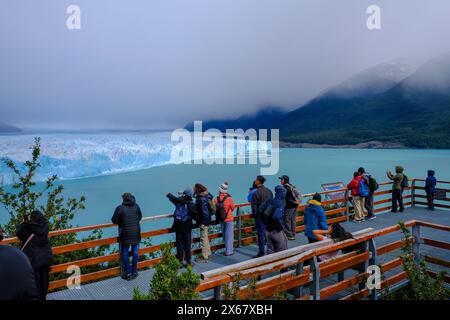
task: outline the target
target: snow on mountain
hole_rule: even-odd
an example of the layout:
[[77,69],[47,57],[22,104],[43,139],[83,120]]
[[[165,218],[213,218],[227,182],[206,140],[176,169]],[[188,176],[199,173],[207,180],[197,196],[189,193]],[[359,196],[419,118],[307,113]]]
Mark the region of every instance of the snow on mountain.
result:
[[348,79],[337,85],[324,91],[320,96],[325,98],[332,97],[355,97],[360,96],[375,95],[386,91],[394,86],[404,79],[411,75],[417,68],[417,63],[410,59],[402,58],[398,58],[385,63],[379,64],[358,73]]

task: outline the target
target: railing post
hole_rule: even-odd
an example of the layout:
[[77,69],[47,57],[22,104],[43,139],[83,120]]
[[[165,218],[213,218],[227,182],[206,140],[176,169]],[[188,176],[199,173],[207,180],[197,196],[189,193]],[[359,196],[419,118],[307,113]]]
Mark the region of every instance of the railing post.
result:
[[412,206],[413,208],[415,205],[415,190],[416,180],[413,180],[411,186]]
[[[369,246],[370,257],[369,261],[369,265],[377,265],[378,258],[377,257],[377,247],[374,238],[370,239],[368,244]],[[369,299],[373,300],[377,300],[377,294],[376,290],[378,289],[373,288],[369,296]]]
[[[301,298],[299,297],[303,296],[303,286],[299,286],[295,288],[294,293],[294,297],[296,298]],[[301,262],[296,265],[296,273],[295,271],[296,276],[303,274],[304,263],[302,262]]]
[[214,300],[221,300],[222,296],[222,289],[221,285],[214,287]]
[[312,300],[320,300],[320,271],[316,256],[314,256],[310,261],[310,271],[312,275],[312,277],[309,288],[310,294],[312,296]]
[[[360,269],[360,273],[364,273],[366,272],[369,265],[369,260],[365,260],[367,261],[362,262],[359,269]],[[368,251],[368,241],[366,241],[361,244],[363,244],[363,248],[362,251],[364,252]],[[358,286],[359,286],[359,290],[363,290],[365,288],[366,284],[365,282],[360,282]]]
[[237,222],[238,236],[238,240],[237,247],[241,247],[242,243],[242,218],[240,210],[240,207],[238,207],[237,210],[237,215],[238,219]]
[[344,195],[345,199],[346,214],[347,220],[348,222],[350,219],[350,203],[348,193],[348,191],[346,191]]
[[338,282],[340,282],[344,280],[344,279],[345,274],[343,270],[342,272],[340,272],[337,274]]
[[418,225],[413,225],[412,228],[412,232],[413,240],[412,249],[414,258],[414,262],[417,267],[420,265],[420,240],[421,242],[420,235],[420,226]]

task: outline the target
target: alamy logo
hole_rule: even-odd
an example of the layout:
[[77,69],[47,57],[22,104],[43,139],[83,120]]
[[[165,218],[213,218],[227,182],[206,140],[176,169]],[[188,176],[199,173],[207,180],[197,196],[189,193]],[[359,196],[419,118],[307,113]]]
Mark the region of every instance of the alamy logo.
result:
[[267,129],[248,129],[245,131],[242,129],[227,129],[224,133],[217,129],[209,129],[203,132],[201,121],[195,121],[193,132],[183,129],[177,129],[172,132],[171,141],[175,144],[171,152],[171,162],[175,163],[190,164],[225,164],[229,165],[238,164],[261,164],[261,175],[273,175],[278,173],[279,167],[279,129],[270,129],[270,141]]
[[67,29],[72,30],[80,30],[81,28],[81,8],[77,5],[71,5],[67,7],[66,12],[69,15],[66,21],[66,25]]
[[381,271],[379,266],[375,265],[371,265],[367,268],[367,272],[369,275],[367,279],[366,284],[367,289],[371,290],[376,289],[381,289]]
[[366,23],[368,29],[371,30],[381,30],[381,9],[379,6],[375,5],[371,5],[367,8],[366,12],[369,16]]
[[79,266],[77,265],[72,265],[67,268],[66,273],[71,275],[67,278],[66,284],[68,289],[80,289],[81,287],[81,270]]

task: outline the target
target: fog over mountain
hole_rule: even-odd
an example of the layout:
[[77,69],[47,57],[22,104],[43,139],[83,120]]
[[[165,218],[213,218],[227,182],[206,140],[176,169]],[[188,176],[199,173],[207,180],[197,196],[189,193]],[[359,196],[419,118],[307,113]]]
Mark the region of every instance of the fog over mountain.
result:
[[[292,111],[334,86],[368,68],[402,57],[425,62],[450,50],[450,21],[450,2],[446,0],[425,1],[421,0],[378,0],[374,2],[381,8],[381,30],[371,31],[366,27],[367,9],[374,1],[364,0],[279,0],[251,0],[239,1],[217,0],[134,0],[76,0],[81,10],[81,30],[66,29],[67,9],[74,1],[36,1],[0,1],[0,121],[22,128],[91,129],[100,128],[127,129],[180,127],[193,120],[232,119],[248,114],[254,114],[269,105]],[[348,92],[359,91],[359,86],[368,87],[357,75],[356,80],[347,84]],[[393,83],[379,82],[370,86],[375,94]],[[433,88],[439,82],[430,73],[424,77]]]

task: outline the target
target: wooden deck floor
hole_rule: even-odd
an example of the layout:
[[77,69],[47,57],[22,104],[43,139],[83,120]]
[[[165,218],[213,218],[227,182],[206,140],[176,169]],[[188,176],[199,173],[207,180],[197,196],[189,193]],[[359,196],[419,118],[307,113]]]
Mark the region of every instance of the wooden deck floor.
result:
[[[126,281],[118,277],[113,278],[84,285],[79,289],[68,289],[49,294],[47,299],[54,300],[127,300],[132,299],[133,294],[133,290],[136,286],[142,291],[148,292],[149,284],[153,274],[153,269],[141,271],[137,279],[130,281]],[[378,214],[376,219],[362,223],[348,222],[342,224],[348,230],[352,232],[367,228],[381,229],[385,227],[397,224],[398,221],[405,221],[415,219],[450,226],[450,211],[444,210],[438,210],[431,212],[423,208],[417,207],[406,208],[404,213],[384,213]],[[228,257],[218,253],[213,255],[210,262],[206,263],[196,263],[194,266],[194,271],[199,273],[228,265],[250,259],[257,253],[257,249],[256,245],[250,245],[240,248],[236,248],[234,256]],[[422,236],[447,242],[450,242],[450,236],[448,232],[440,231],[427,228],[423,228],[422,232]],[[444,250],[423,245],[421,248],[421,254],[429,254],[435,257],[450,260],[449,254]],[[378,246],[400,239],[400,232],[386,235],[376,240]],[[296,241],[289,241],[289,247],[299,246],[307,243],[306,239],[303,233],[298,233]],[[398,256],[399,252],[397,250],[388,254],[382,255],[379,260],[382,263]],[[336,275],[334,275],[320,281],[324,284],[336,283]],[[334,297],[335,300],[353,291],[349,289]],[[346,271],[345,276],[346,278],[357,271]],[[399,269],[394,269],[387,274],[398,272]],[[438,267],[430,266],[433,269],[440,270]]]

